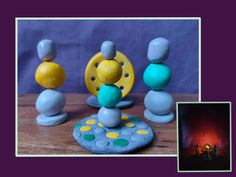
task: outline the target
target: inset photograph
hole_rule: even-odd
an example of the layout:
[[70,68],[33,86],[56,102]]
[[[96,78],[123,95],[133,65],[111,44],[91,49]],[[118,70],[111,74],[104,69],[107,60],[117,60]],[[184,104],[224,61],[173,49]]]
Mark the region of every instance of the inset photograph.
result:
[[231,102],[200,102],[198,103],[177,103],[177,150],[178,156],[177,160],[178,168],[178,172],[216,172],[220,171],[231,172],[231,106]]

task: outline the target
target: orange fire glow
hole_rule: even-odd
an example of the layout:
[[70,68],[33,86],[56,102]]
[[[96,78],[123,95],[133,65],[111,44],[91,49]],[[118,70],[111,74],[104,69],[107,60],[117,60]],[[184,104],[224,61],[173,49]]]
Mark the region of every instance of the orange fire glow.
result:
[[215,123],[204,121],[206,122],[201,122],[196,129],[192,130],[190,128],[189,134],[191,138],[191,142],[190,147],[192,147],[185,152],[188,154],[194,154],[196,151],[196,144],[198,144],[200,151],[200,153],[205,151],[207,149],[211,150],[214,145],[217,145],[218,149],[219,147],[219,152],[220,154],[223,153],[224,149],[224,137],[222,136],[222,132],[220,128],[216,125],[213,124]]

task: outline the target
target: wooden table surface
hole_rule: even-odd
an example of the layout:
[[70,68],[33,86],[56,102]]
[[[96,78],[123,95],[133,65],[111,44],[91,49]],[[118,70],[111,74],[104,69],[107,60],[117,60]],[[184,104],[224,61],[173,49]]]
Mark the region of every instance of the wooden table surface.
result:
[[[21,155],[79,155],[89,154],[91,153],[77,144],[72,135],[72,131],[75,124],[82,119],[92,114],[96,114],[98,110],[90,107],[86,104],[86,100],[89,94],[66,94],[67,103],[64,109],[68,114],[68,121],[60,125],[52,127],[44,127],[36,124],[36,117],[38,113],[35,107],[35,101],[38,95],[34,94],[18,96],[18,112],[17,129],[18,133],[17,140],[17,154]],[[176,120],[168,124],[157,124],[144,119],[143,113],[145,109],[143,102],[144,94],[130,94],[135,101],[135,106],[121,110],[124,112],[140,118],[151,126],[157,136],[151,144],[145,148],[137,151],[133,154],[176,155]],[[173,94],[174,100],[177,101],[184,101],[189,102],[194,101],[198,101],[198,95],[194,94]]]

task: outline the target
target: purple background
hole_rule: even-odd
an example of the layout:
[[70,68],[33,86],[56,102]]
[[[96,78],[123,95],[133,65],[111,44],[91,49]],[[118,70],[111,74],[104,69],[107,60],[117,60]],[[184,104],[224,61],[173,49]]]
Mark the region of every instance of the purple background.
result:
[[[185,16],[202,16],[202,100],[213,101],[221,101],[223,100],[232,101],[232,107],[233,115],[232,119],[233,129],[233,167],[236,162],[235,153],[235,139],[236,129],[234,113],[236,109],[235,104],[236,99],[235,68],[236,64],[234,55],[236,34],[235,13],[235,1],[203,1],[199,0],[194,2],[189,0],[177,1],[154,1],[150,2],[146,1],[142,2],[138,1],[134,4],[133,2],[125,1],[113,2],[107,1],[102,4],[102,1],[83,1],[83,3],[76,1],[66,3],[61,1],[15,1],[14,3],[9,0],[1,4],[1,31],[0,35],[1,43],[1,67],[0,71],[1,77],[1,112],[0,135],[1,145],[0,150],[1,176],[73,176],[80,176],[89,174],[93,176],[97,175],[130,176],[190,176],[189,173],[185,174],[177,174],[176,158],[76,158],[15,158],[15,48],[15,28],[14,18],[17,16],[34,16],[38,17],[47,16],[75,16],[79,17],[86,16]],[[191,175],[200,177],[211,176],[217,177],[220,176],[236,176],[235,168],[233,168],[233,173],[195,173]]]
[[19,94],[32,93],[39,93],[45,89],[35,82],[34,74],[38,65],[42,63],[37,54],[36,46],[39,41],[46,38],[52,39],[56,43],[58,53],[54,62],[58,63],[65,69],[67,77],[64,84],[58,90],[69,93],[84,93],[88,92],[84,80],[84,75],[86,66],[89,61],[100,49],[101,43],[106,40],[113,41],[116,45],[118,50],[125,54],[133,64],[135,72],[135,83],[131,92],[138,93],[146,93],[150,89],[143,83],[143,73],[145,69],[150,63],[147,57],[147,50],[149,42],[156,37],[165,37],[170,41],[171,47],[170,55],[164,63],[169,66],[173,73],[171,81],[165,89],[169,92],[174,93],[198,93],[198,26],[198,20],[18,20],[18,90]]

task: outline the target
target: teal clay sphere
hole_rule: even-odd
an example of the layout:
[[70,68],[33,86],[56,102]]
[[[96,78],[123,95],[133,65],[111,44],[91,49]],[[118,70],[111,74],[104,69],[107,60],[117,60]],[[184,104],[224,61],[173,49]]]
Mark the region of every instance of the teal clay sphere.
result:
[[150,64],[146,69],[144,72],[143,77],[145,84],[151,88],[153,90],[159,90],[165,87],[169,82],[171,78],[171,71],[169,67],[163,64]]
[[117,105],[120,101],[122,97],[122,93],[120,88],[114,85],[105,85],[107,84],[103,85],[99,91],[98,96],[98,101],[100,104],[101,105],[105,107],[113,107]]

